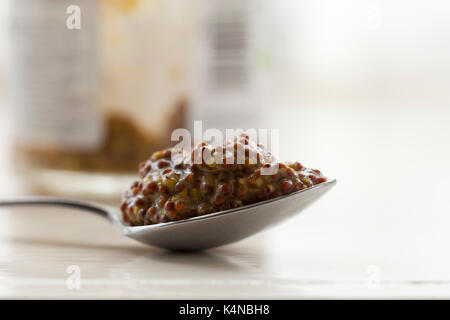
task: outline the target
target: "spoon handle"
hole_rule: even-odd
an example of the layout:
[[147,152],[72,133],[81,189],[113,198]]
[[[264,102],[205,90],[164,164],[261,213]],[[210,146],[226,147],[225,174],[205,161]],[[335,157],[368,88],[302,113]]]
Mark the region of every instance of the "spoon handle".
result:
[[102,205],[91,202],[73,199],[68,198],[52,197],[45,197],[33,196],[31,197],[16,197],[9,199],[0,199],[0,206],[23,206],[38,205],[68,207],[75,208],[95,213],[109,219],[107,211]]

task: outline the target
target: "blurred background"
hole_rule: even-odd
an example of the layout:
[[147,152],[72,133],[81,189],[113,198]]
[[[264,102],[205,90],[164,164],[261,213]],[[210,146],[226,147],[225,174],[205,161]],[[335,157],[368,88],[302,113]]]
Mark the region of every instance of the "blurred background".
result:
[[[312,243],[316,251],[339,247],[342,256],[363,258],[362,267],[373,262],[385,269],[385,276],[450,280],[450,255],[446,247],[449,240],[450,138],[450,3],[442,0],[339,0],[257,0],[228,1],[206,0],[77,0],[1,1],[0,74],[0,196],[34,193],[65,195],[119,202],[121,192],[135,176],[137,164],[156,150],[169,144],[171,130],[180,127],[190,128],[195,120],[202,120],[204,127],[280,129],[280,160],[298,160],[338,180],[338,186],[303,217],[283,227],[284,232],[271,233],[271,244],[280,254],[286,243]],[[68,29],[66,8],[74,2],[81,7],[81,29]],[[312,269],[335,275],[321,259]],[[352,261],[344,260],[338,266],[348,266]]]

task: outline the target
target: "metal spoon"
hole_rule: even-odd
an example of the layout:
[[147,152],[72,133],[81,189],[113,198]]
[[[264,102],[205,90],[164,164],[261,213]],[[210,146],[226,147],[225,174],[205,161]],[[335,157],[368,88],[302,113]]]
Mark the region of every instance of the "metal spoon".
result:
[[255,234],[262,230],[273,226],[298,213],[319,198],[336,184],[336,180],[331,180],[306,189],[276,198],[234,209],[214,213],[189,219],[146,226],[129,226],[122,222],[120,210],[117,208],[97,203],[72,199],[52,197],[32,197],[16,198],[8,200],[0,200],[0,206],[47,205],[71,207],[89,211],[100,215],[111,221],[123,235],[149,245],[172,250],[183,250],[187,251],[207,249],[235,242]]

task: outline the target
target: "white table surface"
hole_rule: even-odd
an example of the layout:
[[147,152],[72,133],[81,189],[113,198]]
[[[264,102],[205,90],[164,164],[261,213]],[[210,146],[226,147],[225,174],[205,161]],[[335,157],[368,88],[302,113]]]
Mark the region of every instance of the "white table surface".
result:
[[[298,159],[305,164],[322,169],[328,176],[337,178],[338,184],[330,193],[300,215],[283,224],[247,240],[205,252],[180,254],[148,247],[123,237],[107,222],[88,213],[66,209],[46,208],[0,209],[0,298],[122,298],[126,299],[175,298],[450,298],[450,203],[448,196],[450,188],[449,111],[447,107],[403,106],[358,106],[350,104],[343,106],[306,106],[293,110],[275,110],[267,118],[267,127],[281,129],[281,156],[285,159]],[[0,160],[0,196],[22,194],[7,160],[7,135],[2,133]],[[69,266],[80,267],[81,289],[69,289],[67,283]]]

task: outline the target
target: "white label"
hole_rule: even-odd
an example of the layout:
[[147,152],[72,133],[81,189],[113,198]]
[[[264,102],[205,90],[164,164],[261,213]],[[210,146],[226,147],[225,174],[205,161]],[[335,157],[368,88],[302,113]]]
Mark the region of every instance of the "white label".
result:
[[[52,146],[60,149],[79,150],[95,149],[102,143],[104,132],[104,124],[98,106],[99,73],[97,11],[96,1],[88,0],[76,1],[79,12],[68,9],[75,1],[59,0],[28,1],[24,0],[15,0],[11,2],[10,23],[10,59],[9,82],[11,86],[9,90],[13,115],[13,126],[18,143],[39,147]],[[78,21],[80,28],[67,28],[67,19],[71,19],[71,25]]]
[[259,26],[255,18],[262,1],[244,0],[231,0],[227,1],[215,0],[198,0],[195,20],[194,39],[195,50],[193,60],[193,99],[194,107],[193,114],[194,120],[202,119],[206,126],[222,129],[227,128],[234,128],[255,127],[258,122],[259,91],[258,80],[259,74],[255,67],[256,43]]

